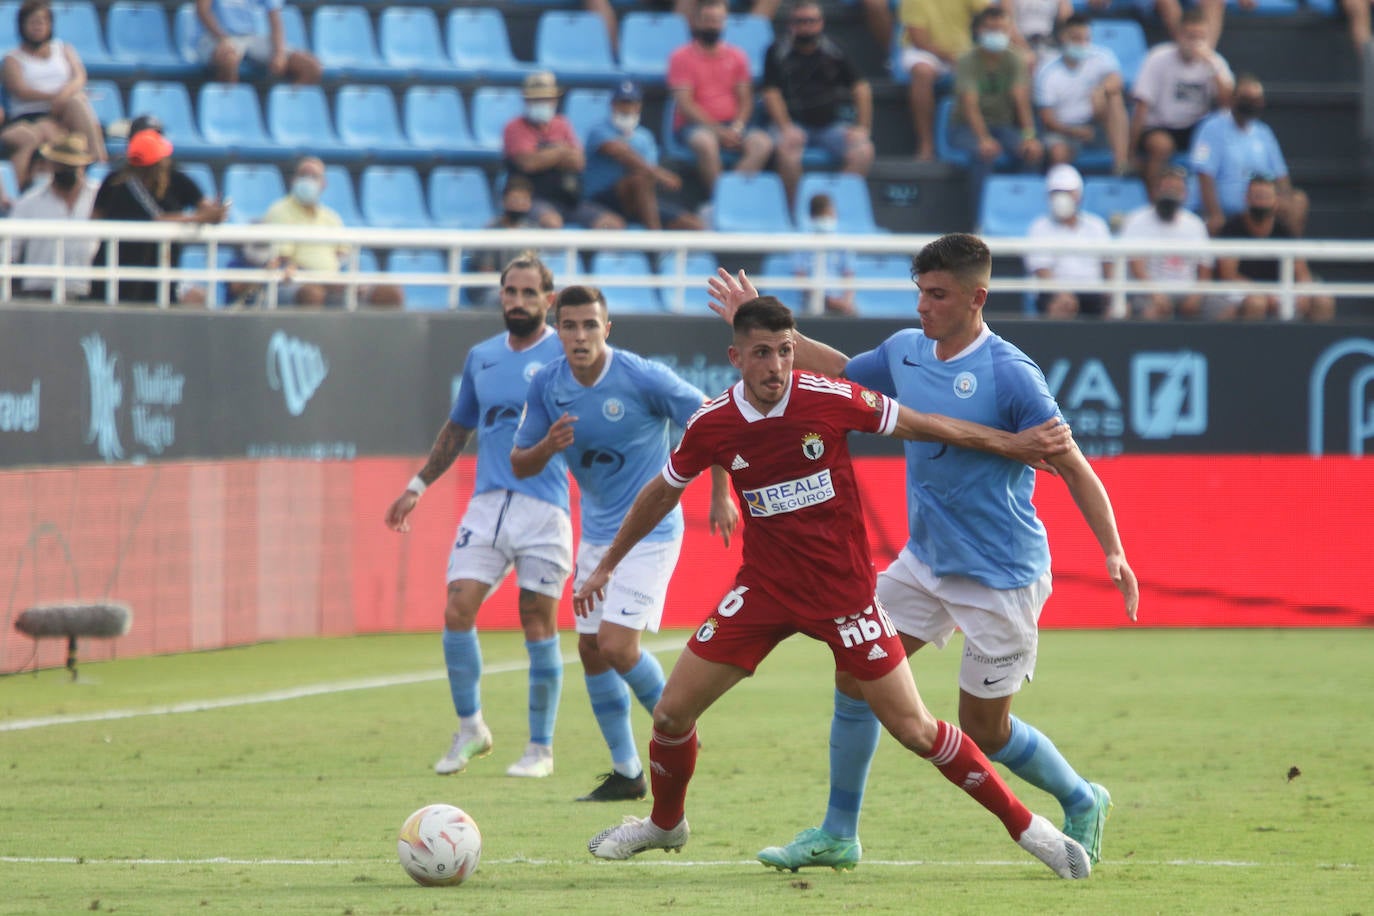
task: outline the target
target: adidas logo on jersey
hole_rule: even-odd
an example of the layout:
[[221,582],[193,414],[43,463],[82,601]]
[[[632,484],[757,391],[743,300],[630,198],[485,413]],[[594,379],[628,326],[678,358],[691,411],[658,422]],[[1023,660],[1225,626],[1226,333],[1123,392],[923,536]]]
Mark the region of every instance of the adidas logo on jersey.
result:
[[962,786],[967,792],[980,786],[986,781],[988,774],[983,770],[970,772],[963,781]]
[[729,467],[731,471],[736,471],[750,467],[749,463],[738,454],[737,454]]
[[867,657],[868,661],[877,661],[888,657],[888,653],[878,644],[874,644],[870,650]]

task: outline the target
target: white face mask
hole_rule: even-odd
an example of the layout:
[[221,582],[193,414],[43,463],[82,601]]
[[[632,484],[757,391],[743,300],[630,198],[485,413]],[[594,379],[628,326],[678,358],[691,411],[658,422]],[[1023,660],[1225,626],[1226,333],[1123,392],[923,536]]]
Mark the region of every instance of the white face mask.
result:
[[551,121],[556,113],[556,102],[550,101],[527,102],[526,109],[526,118],[532,122],[539,124],[545,124]]
[[322,192],[322,182],[318,178],[308,175],[301,175],[294,179],[292,185],[292,193],[301,204],[308,206],[313,206],[318,203]]
[[978,40],[980,47],[989,52],[996,53],[1006,51],[1010,44],[1010,36],[1007,32],[995,31],[981,33]]
[[1058,221],[1066,221],[1072,218],[1076,213],[1078,204],[1072,192],[1064,191],[1051,192],[1049,197],[1050,213]]
[[620,114],[612,114],[611,121],[614,127],[623,134],[628,134],[633,133],[640,123],[640,117],[638,114],[628,113]]
[[835,233],[838,229],[838,221],[837,217],[831,216],[816,217],[812,221],[812,225],[815,230],[820,233]]

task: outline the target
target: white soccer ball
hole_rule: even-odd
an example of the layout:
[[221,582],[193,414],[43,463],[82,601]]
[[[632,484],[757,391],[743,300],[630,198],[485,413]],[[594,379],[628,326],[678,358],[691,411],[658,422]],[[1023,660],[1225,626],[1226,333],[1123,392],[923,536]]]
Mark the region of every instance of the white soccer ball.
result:
[[482,849],[482,838],[476,822],[460,808],[445,804],[432,804],[417,810],[406,819],[398,838],[398,855],[401,866],[412,879],[424,886],[458,885],[468,878],[478,867]]

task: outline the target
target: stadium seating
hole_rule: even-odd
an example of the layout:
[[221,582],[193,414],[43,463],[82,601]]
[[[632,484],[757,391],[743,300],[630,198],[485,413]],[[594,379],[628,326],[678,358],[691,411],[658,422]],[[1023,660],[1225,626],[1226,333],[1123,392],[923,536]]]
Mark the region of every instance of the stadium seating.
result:
[[809,202],[816,193],[827,193],[835,204],[840,233],[848,234],[870,234],[882,231],[875,222],[867,184],[861,176],[845,173],[806,172],[803,176],[797,190],[794,217],[795,225],[800,228],[809,227]]
[[554,71],[562,85],[609,85],[621,79],[622,75],[614,60],[604,22],[594,13],[579,10],[573,11],[549,10],[541,14],[536,28],[535,41],[535,59],[540,68]]
[[445,161],[471,162],[489,161],[495,158],[491,153],[478,147],[469,127],[468,114],[461,95],[451,86],[412,86],[406,90],[403,102],[403,117],[405,136],[413,146],[430,151]]
[[723,40],[742,49],[749,60],[751,75],[756,82],[762,77],[764,62],[767,50],[774,40],[773,26],[770,21],[761,17],[748,14],[732,14],[728,14]]
[[368,226],[379,228],[429,228],[432,224],[429,214],[425,210],[424,197],[420,180],[414,169],[407,166],[392,166],[374,165],[366,167],[362,174],[359,195],[360,208]]
[[[112,61],[107,48],[95,6],[86,0],[58,0],[52,4],[53,33],[75,49],[90,76],[113,76],[119,74],[127,75],[129,63]],[[18,42],[16,17],[19,4],[15,3],[7,18],[15,30],[14,41],[5,47],[6,52]]]
[[621,70],[631,78],[645,83],[661,84],[665,81],[669,56],[674,50],[690,41],[690,31],[686,20],[678,14],[663,12],[648,12],[636,10],[625,14],[621,21],[619,48]]
[[200,69],[200,65],[187,62],[173,46],[165,9],[162,4],[137,0],[119,0],[109,7],[106,36],[111,59],[123,67],[127,76],[131,70],[134,74],[152,77],[173,77],[189,75]]
[[1132,86],[1148,50],[1146,36],[1140,23],[1132,19],[1097,19],[1091,23],[1092,43],[1113,51],[1121,66],[1122,78],[1127,90]]
[[1082,209],[1094,213],[1111,223],[1118,222],[1128,213],[1149,203],[1148,195],[1142,179],[1131,177],[1087,176],[1084,181]]
[[987,176],[983,190],[978,220],[979,232],[989,236],[1017,237],[1025,235],[1032,221],[1048,210],[1046,183],[1042,175],[994,175]]
[[353,227],[366,225],[358,206],[351,176],[347,168],[337,164],[330,164],[325,166],[325,182],[321,197],[321,202],[336,212],[345,226]]
[[599,250],[592,255],[591,270],[607,299],[609,309],[613,313],[658,313],[664,311],[657,289],[649,287],[621,286],[611,282],[607,278],[632,276],[641,277],[653,275],[647,255],[639,251],[623,251]]
[[126,117],[123,100],[117,84],[110,80],[88,80],[85,91],[94,112],[101,125],[107,126]]
[[[184,63],[200,65],[200,37],[203,31],[200,22],[200,17],[196,15],[196,4],[187,2],[180,5],[172,19],[172,43]],[[284,5],[281,10],[281,24],[287,47],[310,50],[310,36],[305,27],[305,18],[298,7]],[[263,67],[245,58],[238,72],[249,77],[263,75]]]
[[365,8],[359,5],[327,5],[316,8],[312,23],[313,49],[328,78],[354,80],[386,80],[395,75],[377,53],[371,21]]
[[503,134],[506,124],[513,118],[520,115],[525,108],[521,90],[515,87],[481,86],[474,93],[472,99],[472,127],[474,139],[478,148],[500,155],[503,148]]
[[394,98],[389,87],[375,85],[346,85],[341,87],[336,97],[336,118],[339,138],[347,145],[367,151],[368,155],[384,162],[418,162],[433,158],[430,152],[411,145],[401,132]]
[[15,0],[5,0],[0,3],[0,49],[7,50],[14,47],[20,43],[17,27],[17,14],[20,3]]
[[[208,253],[207,246],[198,244],[189,244],[181,247],[178,257],[177,266],[184,269],[204,269],[208,263]],[[234,246],[220,245],[217,249],[217,265],[222,268],[228,267],[235,255]],[[215,308],[224,308],[228,303],[228,290],[226,281],[216,284]],[[185,288],[206,289],[207,283],[200,281],[180,281],[179,287]]]
[[[565,96],[561,110],[571,123],[578,138],[585,146],[590,129],[608,119],[610,113],[611,101],[611,90],[580,88],[571,90]],[[588,156],[593,151],[587,150]]]
[[804,307],[804,295],[801,289],[783,289],[770,286],[768,280],[772,278],[794,279],[793,268],[793,255],[783,252],[775,252],[764,256],[761,263],[759,274],[755,281],[762,294],[773,296],[794,311],[802,311]]
[[235,162],[226,168],[223,178],[223,197],[232,202],[227,222],[238,224],[245,224],[260,220],[270,206],[285,195],[285,185],[280,169],[274,164],[249,164]]
[[764,172],[749,176],[732,172],[721,175],[717,180],[713,195],[715,229],[724,232],[749,232],[774,233],[794,231],[786,202],[786,197],[781,179],[774,173]]
[[383,60],[398,74],[404,74],[408,77],[434,80],[455,78],[462,72],[447,59],[441,44],[441,34],[435,13],[426,7],[390,7],[383,10],[379,20],[380,49]]
[[201,136],[194,121],[190,97],[184,84],[166,81],[142,81],[134,84],[131,90],[127,110],[131,118],[148,113],[157,117],[162,121],[165,136],[173,143],[176,156],[186,158],[201,158],[223,154],[223,150],[214,144],[207,143]]
[[[939,160],[966,168],[970,162],[971,154],[966,150],[952,146],[949,136],[954,100],[953,96],[947,96],[938,101],[934,119],[936,153]],[[1005,152],[995,163],[995,167],[1000,168],[1008,166],[1012,160]]]
[[267,100],[267,130],[282,155],[313,155],[335,161],[353,161],[363,158],[366,151],[345,144],[337,137],[324,92],[319,86],[277,84],[269,90]]
[[516,60],[512,52],[504,18],[498,10],[479,8],[458,8],[450,10],[446,18],[446,38],[451,62],[458,68],[485,80],[517,81],[533,69],[528,64]]
[[0,187],[3,187],[5,194],[12,200],[17,200],[20,195],[16,175],[12,164],[8,159],[0,161]]
[[473,229],[484,228],[496,217],[489,182],[484,172],[474,167],[439,167],[431,172],[428,184],[428,204],[435,226],[457,229]]
[[895,317],[912,318],[916,315],[917,293],[911,277],[911,259],[903,255],[885,255],[867,256],[861,255],[856,258],[855,271],[857,277],[865,279],[905,279],[907,288],[898,290],[860,290],[855,293],[856,312],[863,317]]
[[[448,272],[444,253],[438,250],[397,248],[390,251],[387,272],[397,273],[444,274]],[[436,285],[404,284],[404,308],[413,311],[440,311],[449,309],[450,291],[448,287]]]
[[221,147],[223,153],[242,158],[259,159],[278,159],[285,152],[267,133],[263,125],[256,90],[245,84],[207,83],[201,87],[197,105],[201,135],[206,142]]
[[[702,251],[686,252],[684,275],[687,285],[684,306],[687,310],[695,309],[700,288],[705,279],[716,275],[719,264],[714,254]],[[657,258],[656,265],[656,273],[662,277],[677,277],[677,255],[673,252],[661,252]],[[671,289],[665,288],[658,291],[665,311],[676,311],[675,292]]]
[[189,162],[176,162],[176,168],[192,179],[206,197],[213,198],[217,196],[217,185],[213,171],[208,164]]

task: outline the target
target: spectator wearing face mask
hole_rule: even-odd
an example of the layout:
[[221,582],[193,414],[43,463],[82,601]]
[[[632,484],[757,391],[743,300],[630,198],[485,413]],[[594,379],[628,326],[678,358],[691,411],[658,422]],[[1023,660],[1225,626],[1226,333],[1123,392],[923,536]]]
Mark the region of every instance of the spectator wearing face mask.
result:
[[704,227],[698,216],[671,202],[660,199],[659,188],[676,193],[682,186],[681,177],[659,164],[659,150],[652,133],[641,125],[642,93],[636,84],[627,80],[619,85],[612,96],[611,112],[607,119],[591,129],[587,139],[588,157],[584,186],[586,195],[594,202],[609,209],[627,221],[639,222],[649,229],[700,230]]
[[[274,265],[283,268],[289,281],[278,288],[278,304],[312,308],[343,305],[346,300],[346,288],[341,284],[312,281],[311,272],[336,272],[344,265],[349,250],[346,245],[323,242],[283,242],[277,244]],[[271,204],[261,220],[266,225],[300,226],[336,229],[344,226],[340,214],[321,202],[326,181],[324,163],[316,157],[303,157],[295,166],[288,195]],[[359,302],[376,307],[392,307],[400,304],[402,297],[399,288],[388,284],[359,288]]]
[[[39,181],[15,203],[10,215],[12,219],[67,220],[83,221],[90,218],[99,184],[86,179],[85,168],[93,161],[82,134],[69,134],[56,141],[39,147],[34,171],[51,173],[51,181]],[[53,238],[16,236],[11,243],[11,258],[14,263],[32,265],[56,265],[56,242]],[[63,248],[63,264],[69,267],[88,267],[92,261],[97,247],[96,240],[66,239]],[[18,295],[49,298],[54,286],[53,278],[24,278],[16,281]],[[90,279],[68,279],[63,281],[66,301],[86,297],[90,287]]]
[[1306,193],[1293,188],[1284,156],[1273,130],[1259,118],[1264,109],[1264,89],[1258,77],[1246,73],[1237,79],[1230,108],[1208,116],[1195,131],[1190,160],[1198,175],[1204,215],[1209,230],[1216,233],[1229,217],[1244,211],[1249,180],[1257,174],[1274,178],[1279,199],[1278,214],[1295,236],[1303,236],[1309,203]]
[[[1295,235],[1278,214],[1279,197],[1275,181],[1267,176],[1257,176],[1248,182],[1245,211],[1229,218],[1216,235],[1217,239],[1293,239]],[[1277,258],[1255,257],[1218,257],[1217,276],[1224,281],[1278,282],[1280,278],[1280,266]],[[1230,295],[1230,312],[1244,319],[1255,320],[1278,316],[1280,308],[1280,297],[1272,292]],[[1297,315],[1308,320],[1321,321],[1328,320],[1334,315],[1334,300],[1330,295],[1298,296],[1295,303]],[[1300,283],[1310,283],[1314,279],[1305,258],[1297,258],[1294,262],[1294,280]]]
[[[1036,309],[1047,318],[1067,318],[1079,315],[1105,316],[1106,296],[1099,292],[1081,292],[1073,290],[1075,281],[1098,281],[1112,277],[1112,265],[1099,255],[1046,251],[1025,256],[1026,269],[1036,277],[1056,281],[1062,288],[1043,293],[1037,298]],[[1061,164],[1050,168],[1046,178],[1050,213],[1036,217],[1027,233],[1029,239],[1047,241],[1106,241],[1112,238],[1106,222],[1094,214],[1081,210],[1083,183],[1081,176],[1073,166]]]
[[934,123],[936,82],[951,74],[962,55],[972,47],[971,27],[977,14],[989,5],[989,0],[901,0],[899,11],[902,34],[901,68],[909,74],[909,101],[916,144],[915,156],[918,161],[935,160]]
[[[1186,169],[1172,165],[1161,176],[1153,202],[1130,213],[1124,219],[1119,238],[1132,241],[1162,241],[1191,245],[1192,254],[1177,252],[1128,259],[1128,268],[1132,279],[1148,281],[1209,281],[1212,276],[1214,260],[1207,252],[1209,237],[1207,227],[1198,216],[1183,206],[1187,196]],[[1132,315],[1146,319],[1166,319],[1174,316],[1193,318],[1203,315],[1205,299],[1201,293],[1158,293],[1136,293],[1129,298]]]
[[1112,50],[1092,44],[1090,22],[1086,17],[1076,14],[1066,20],[1061,30],[1061,52],[1047,59],[1036,73],[1034,86],[1035,104],[1046,132],[1045,143],[1049,164],[1072,163],[1085,147],[1108,147],[1111,151],[1115,173],[1124,174],[1129,167],[1128,144],[1129,122],[1123,99],[1123,81],[1119,62]]
[[[823,235],[835,235],[838,230],[838,217],[834,201],[828,194],[818,193],[811,197],[808,203],[809,222],[811,231]],[[855,275],[855,255],[851,250],[837,248],[825,251],[826,277],[831,282],[851,280]],[[824,309],[826,314],[849,316],[856,314],[854,290],[845,284],[827,288],[824,293]],[[792,272],[795,277],[804,278],[813,276],[816,254],[810,251],[796,251],[792,259]]]
[[593,229],[624,229],[624,221],[605,207],[584,198],[583,181],[586,164],[584,150],[569,120],[556,111],[561,93],[553,73],[541,71],[526,76],[523,86],[525,111],[508,122],[503,131],[503,147],[505,166],[509,174],[524,176],[534,188],[532,214],[542,228],[557,229],[571,222]]
[[[539,224],[532,214],[533,202],[533,189],[529,180],[522,176],[514,175],[508,177],[502,190],[501,211],[485,228],[503,230],[539,229]],[[503,267],[521,256],[529,253],[525,247],[519,246],[514,248],[484,249],[475,253],[471,261],[471,269],[478,272],[499,273]],[[469,288],[469,293],[477,303],[486,307],[501,308],[501,284],[491,283],[479,288]]]

